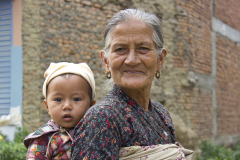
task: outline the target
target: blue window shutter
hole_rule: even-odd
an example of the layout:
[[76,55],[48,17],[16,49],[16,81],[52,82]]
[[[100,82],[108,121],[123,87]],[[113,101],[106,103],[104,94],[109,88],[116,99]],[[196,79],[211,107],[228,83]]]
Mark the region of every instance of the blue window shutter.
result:
[[10,113],[11,97],[10,98],[11,92],[11,43],[11,21],[12,23],[11,16],[11,1],[9,0],[0,0],[0,116],[9,114]]

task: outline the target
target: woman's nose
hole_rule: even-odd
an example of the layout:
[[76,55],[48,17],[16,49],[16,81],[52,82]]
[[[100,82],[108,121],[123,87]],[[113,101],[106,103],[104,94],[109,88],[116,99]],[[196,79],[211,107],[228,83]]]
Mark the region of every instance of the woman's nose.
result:
[[66,100],[63,107],[63,110],[71,110],[72,109],[71,102],[72,101]]
[[130,49],[126,59],[125,62],[126,64],[131,65],[135,65],[139,63],[140,61],[138,54],[135,50],[136,49]]

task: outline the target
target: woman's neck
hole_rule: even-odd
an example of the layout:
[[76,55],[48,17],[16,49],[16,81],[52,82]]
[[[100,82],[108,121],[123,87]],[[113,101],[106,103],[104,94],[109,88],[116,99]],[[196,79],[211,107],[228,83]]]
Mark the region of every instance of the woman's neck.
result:
[[150,94],[150,89],[133,89],[121,88],[125,93],[137,102],[140,106],[144,108],[145,111],[148,111],[149,104]]

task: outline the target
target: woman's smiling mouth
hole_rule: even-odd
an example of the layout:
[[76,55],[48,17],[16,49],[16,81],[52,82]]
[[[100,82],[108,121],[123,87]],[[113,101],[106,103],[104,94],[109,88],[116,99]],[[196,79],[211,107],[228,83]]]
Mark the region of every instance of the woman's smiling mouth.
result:
[[127,70],[125,71],[122,72],[126,74],[135,75],[144,74],[144,72],[135,70]]

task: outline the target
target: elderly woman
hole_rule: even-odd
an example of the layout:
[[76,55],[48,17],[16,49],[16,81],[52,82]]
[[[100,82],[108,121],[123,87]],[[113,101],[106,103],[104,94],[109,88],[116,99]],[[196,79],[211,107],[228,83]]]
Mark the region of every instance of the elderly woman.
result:
[[155,77],[158,81],[161,75],[161,71],[167,52],[163,47],[163,39],[161,23],[159,19],[154,15],[137,9],[127,9],[119,12],[114,15],[106,26],[104,37],[105,45],[104,50],[100,52],[101,58],[106,71],[106,78],[112,78],[115,83],[112,90],[108,94],[92,107],[88,111],[75,128],[73,145],[72,150],[72,159],[119,159],[119,156],[121,147],[138,146],[146,146],[162,144],[175,144],[175,131],[174,126],[168,111],[160,103],[150,99],[150,90]]

